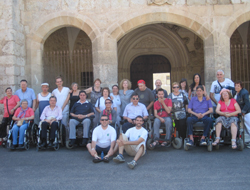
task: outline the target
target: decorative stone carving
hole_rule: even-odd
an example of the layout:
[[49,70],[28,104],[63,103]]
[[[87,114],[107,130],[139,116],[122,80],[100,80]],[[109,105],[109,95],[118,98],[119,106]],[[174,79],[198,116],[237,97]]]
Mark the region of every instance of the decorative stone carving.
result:
[[148,37],[144,38],[141,41],[135,45],[134,49],[152,48],[162,48],[167,47],[163,42],[156,38],[151,36]]
[[171,5],[176,1],[174,0],[148,0],[148,5],[154,4],[158,5],[162,5],[166,3],[170,5]]

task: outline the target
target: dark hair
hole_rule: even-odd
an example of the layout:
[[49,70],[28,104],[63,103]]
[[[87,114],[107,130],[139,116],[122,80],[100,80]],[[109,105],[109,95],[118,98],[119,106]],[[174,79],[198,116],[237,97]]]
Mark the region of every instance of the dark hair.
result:
[[117,87],[119,91],[119,86],[117,85],[113,85],[112,88],[113,90],[113,87]]
[[164,94],[164,90],[161,88],[160,87],[157,91],[157,95],[159,91],[162,91]]
[[113,101],[112,100],[107,98],[105,101],[106,104],[106,101],[110,101],[113,105]]
[[82,89],[79,93],[80,96],[81,93],[85,93],[86,97],[87,95],[87,93],[83,90]]
[[144,122],[142,115],[141,117],[140,115],[136,117],[135,120],[138,118],[141,118]]
[[106,117],[108,119],[110,118],[106,115],[102,115],[101,117]]
[[138,97],[140,96],[138,94],[134,92],[131,97],[131,98],[135,96],[139,96]]
[[102,83],[100,79],[98,78],[94,80],[93,84],[94,86],[96,82],[99,81],[101,85],[101,83]]
[[104,90],[108,90],[108,97],[110,97],[110,89],[107,87],[103,87],[105,88],[102,88],[101,96],[103,96],[103,94]]
[[198,85],[196,88],[197,91],[199,88],[203,91],[204,91],[204,89],[203,85]]
[[9,88],[12,92],[12,90],[11,87],[7,87],[5,90],[6,93]]
[[59,79],[63,80],[61,76],[57,76],[55,79],[55,80]]
[[188,92],[189,91],[187,79],[184,78],[183,77],[179,83],[180,88],[182,91],[181,84],[181,83],[186,82],[186,84],[185,91]]
[[49,99],[50,101],[53,97],[57,102],[57,98],[54,96],[51,96]]
[[197,73],[193,75],[193,82],[190,86],[191,90],[192,93],[194,86],[195,88],[195,80],[194,80],[196,75],[200,76],[199,77],[199,84],[197,85],[202,85],[201,82],[201,76]]
[[241,88],[243,88],[243,82],[241,80],[237,80],[235,83],[235,85],[238,84],[240,84]]
[[21,83],[22,82],[26,82],[27,84],[27,80],[25,79],[23,79],[19,82]]
[[[232,99],[233,97],[231,93],[227,91],[226,91],[229,95],[229,99]],[[224,97],[223,99],[222,93],[220,99],[220,100],[224,102]]]

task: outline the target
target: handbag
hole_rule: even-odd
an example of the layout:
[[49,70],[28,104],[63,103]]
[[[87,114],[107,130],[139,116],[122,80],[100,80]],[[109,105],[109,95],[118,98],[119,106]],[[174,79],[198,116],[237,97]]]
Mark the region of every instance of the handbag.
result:
[[17,122],[17,126],[22,126],[24,121],[25,120],[21,119]]
[[12,119],[13,115],[10,114],[8,106],[8,99],[6,97],[6,105],[9,116],[8,121],[8,123],[10,123]]

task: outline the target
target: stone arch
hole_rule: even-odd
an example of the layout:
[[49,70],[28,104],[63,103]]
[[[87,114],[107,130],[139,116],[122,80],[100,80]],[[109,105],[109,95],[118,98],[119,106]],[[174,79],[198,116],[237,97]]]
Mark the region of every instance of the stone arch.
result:
[[70,26],[78,28],[83,31],[88,35],[92,42],[96,39],[96,37],[100,35],[100,31],[93,21],[88,18],[88,17],[67,12],[60,12],[55,14],[51,14],[43,18],[32,28],[30,33],[27,37],[27,61],[26,72],[31,74],[29,79],[27,80],[31,81],[31,85],[36,91],[40,90],[39,84],[43,81],[42,65],[42,61],[43,45],[48,36],[60,28]]

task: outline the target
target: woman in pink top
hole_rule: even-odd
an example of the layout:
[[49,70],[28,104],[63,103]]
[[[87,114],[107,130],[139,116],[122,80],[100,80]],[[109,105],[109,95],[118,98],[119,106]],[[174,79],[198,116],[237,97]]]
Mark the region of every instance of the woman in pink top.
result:
[[231,143],[232,141],[232,148],[235,149],[237,148],[236,142],[237,128],[237,124],[238,120],[237,115],[242,112],[238,104],[235,99],[233,99],[231,94],[229,90],[227,89],[222,89],[220,93],[221,97],[216,109],[216,113],[220,115],[221,116],[217,118],[215,123],[216,127],[216,140],[212,143],[214,147],[215,146],[220,142],[220,136],[222,125],[227,129],[231,127],[231,132],[232,138]]
[[12,94],[12,89],[9,87],[5,89],[6,96],[4,97],[0,100],[0,104],[4,104],[4,113],[2,122],[0,126],[0,145],[2,144],[2,140],[7,136],[7,126],[10,122],[15,111],[20,105],[20,100],[18,96]]

